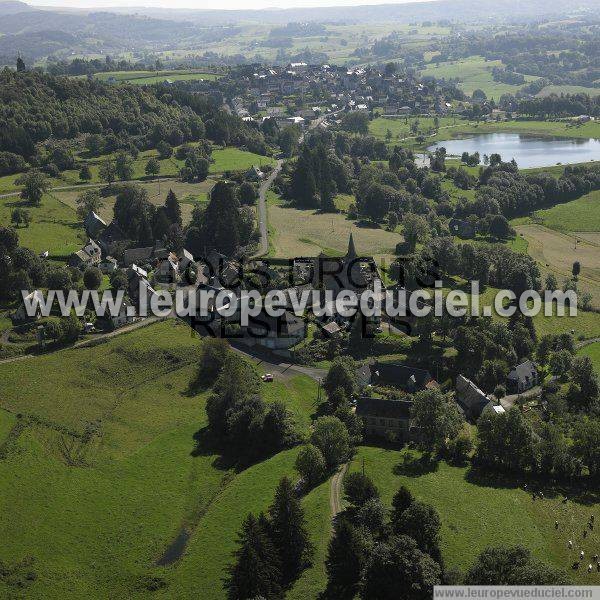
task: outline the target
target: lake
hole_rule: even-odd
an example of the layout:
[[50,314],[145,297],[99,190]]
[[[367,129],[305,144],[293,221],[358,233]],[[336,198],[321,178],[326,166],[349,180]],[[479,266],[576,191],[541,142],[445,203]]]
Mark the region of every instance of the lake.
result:
[[464,152],[471,154],[478,151],[482,158],[484,154],[499,153],[504,161],[509,161],[514,158],[520,168],[526,168],[550,166],[560,163],[569,164],[600,160],[600,140],[594,139],[543,138],[511,133],[494,133],[490,134],[477,134],[466,138],[441,141],[427,148],[428,152],[440,147],[445,147],[448,155],[460,155]]

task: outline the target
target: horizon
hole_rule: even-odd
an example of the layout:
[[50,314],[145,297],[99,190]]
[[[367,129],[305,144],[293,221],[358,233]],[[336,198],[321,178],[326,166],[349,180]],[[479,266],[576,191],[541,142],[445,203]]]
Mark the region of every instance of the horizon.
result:
[[233,11],[250,10],[280,10],[333,7],[337,8],[361,6],[412,4],[426,2],[433,2],[437,0],[359,0],[355,1],[349,0],[256,0],[250,8],[245,0],[207,0],[202,2],[200,6],[192,0],[48,0],[28,0],[23,3],[33,7],[48,8],[62,8],[87,10],[94,9],[117,9],[122,10],[130,8],[134,9],[147,8],[152,9],[175,10],[229,10]]

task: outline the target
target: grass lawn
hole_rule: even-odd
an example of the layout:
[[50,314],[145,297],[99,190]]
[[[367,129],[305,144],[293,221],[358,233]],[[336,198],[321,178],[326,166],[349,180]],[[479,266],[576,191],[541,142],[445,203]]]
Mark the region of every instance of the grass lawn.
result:
[[574,200],[562,204],[558,204],[548,209],[536,211],[535,216],[544,226],[558,231],[569,232],[600,232],[600,191],[593,191]]
[[[183,222],[185,226],[190,221],[193,209],[196,204],[206,202],[208,193],[214,185],[214,179],[208,179],[203,182],[197,183],[187,183],[176,180],[147,181],[138,183],[147,191],[149,201],[156,206],[164,205],[168,191],[172,189],[177,196],[181,206]],[[78,197],[82,192],[81,188],[72,190],[54,191],[53,195],[72,208],[76,210]],[[103,197],[103,205],[98,214],[108,223],[112,220],[114,204],[116,199],[115,195]]]
[[142,85],[147,84],[161,83],[167,80],[174,81],[203,80],[214,81],[221,76],[213,73],[205,73],[194,70],[169,70],[163,71],[122,71],[97,73],[94,77],[99,80],[106,81],[113,79],[119,82],[124,82]]
[[[0,559],[10,564],[32,555],[37,579],[24,591],[31,598],[136,597],[148,594],[154,577],[168,585],[156,595],[167,598],[180,597],[225,598],[221,582],[235,546],[236,533],[247,512],[265,510],[272,501],[274,489],[281,475],[294,476],[293,465],[298,448],[287,451],[236,474],[211,453],[196,453],[194,435],[207,424],[204,405],[208,392],[190,396],[188,387],[196,368],[202,341],[184,325],[166,321],[122,335],[92,348],[71,349],[14,363],[0,364],[3,391],[0,401],[0,445],[5,440],[18,412],[24,415],[26,426],[13,443],[6,459],[0,459]],[[303,575],[289,597],[316,597],[325,584],[323,562],[330,526],[328,481],[304,498],[309,531],[316,548],[315,565]],[[317,385],[307,377],[283,377],[263,387],[265,399],[283,398],[297,418],[301,430],[308,431]],[[154,564],[183,528],[190,533],[190,541],[180,562],[161,568]],[[97,432],[86,446],[70,434],[87,428]],[[4,583],[0,583],[0,597],[23,592]],[[68,466],[75,454],[69,447],[81,452],[85,462],[78,466]]]
[[600,342],[596,342],[583,347],[578,351],[578,355],[586,356],[590,357],[594,365],[595,371],[600,374]]
[[[514,484],[491,478],[487,481],[478,481],[464,468],[452,467],[443,462],[433,471],[415,475],[402,461],[407,451],[388,450],[372,447],[360,447],[349,471],[361,470],[363,458],[366,473],[376,484],[386,505],[390,506],[393,495],[401,485],[407,486],[418,500],[433,504],[440,514],[442,525],[442,551],[447,564],[465,570],[486,546],[501,544],[524,544],[540,559],[566,571],[580,584],[596,585],[600,584],[600,573],[587,574],[587,570],[581,569],[574,574],[570,569],[576,551],[567,550],[567,541],[572,538],[577,552],[583,548],[587,555],[596,554],[599,540],[596,532],[584,539],[582,535],[583,525],[592,513],[598,512],[597,497],[592,493],[584,500],[571,500],[565,505],[561,502],[563,495],[553,495],[550,490],[544,490],[547,500],[533,502],[530,494]],[[557,532],[554,528],[555,519],[561,526]],[[569,498],[576,498],[575,494],[569,493]]]
[[[460,60],[440,63],[439,66],[430,63],[421,73],[422,76],[432,76],[438,79],[459,79],[458,87],[468,95],[472,94],[474,90],[479,89],[483,90],[488,98],[494,98],[497,102],[501,95],[507,93],[514,94],[523,86],[519,85],[512,85],[494,81],[492,74],[493,67],[502,67],[502,60],[486,60],[482,57],[474,56]],[[526,81],[534,80],[538,77],[525,76]]]
[[11,211],[17,207],[22,207],[29,211],[31,218],[29,227],[21,226],[18,230],[20,245],[30,248],[38,253],[48,250],[51,256],[56,255],[62,256],[67,255],[81,248],[82,242],[83,229],[77,218],[75,211],[58,200],[53,193],[45,194],[39,206],[31,206],[17,197],[0,198],[0,224],[6,226],[10,225]]
[[[369,123],[369,130],[370,134],[380,139],[387,141],[392,145],[405,138],[410,137],[420,134],[429,134],[434,128],[434,117],[378,117]],[[454,125],[461,122],[460,118],[450,117],[439,117],[438,120],[439,127],[446,127]],[[418,129],[418,133],[416,134],[411,130],[411,126],[417,122]],[[388,140],[387,135],[388,129],[393,136]]]
[[214,161],[210,166],[210,173],[221,173],[225,171],[242,170],[246,170],[255,165],[259,167],[269,165],[274,165],[277,161],[270,157],[260,155],[232,147],[214,150],[212,154]]
[[389,261],[397,243],[403,241],[400,234],[382,229],[361,227],[341,213],[320,213],[310,210],[301,210],[285,206],[274,192],[267,192],[269,229],[273,232],[271,241],[272,245],[272,256],[279,257],[315,256],[322,252],[332,256],[346,254],[350,232],[352,232],[357,250],[360,254],[371,255],[377,259],[384,258]]

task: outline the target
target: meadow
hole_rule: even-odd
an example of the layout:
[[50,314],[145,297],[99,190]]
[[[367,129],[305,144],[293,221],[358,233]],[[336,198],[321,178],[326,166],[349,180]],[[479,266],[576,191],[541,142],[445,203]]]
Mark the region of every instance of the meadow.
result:
[[[421,72],[421,76],[430,76],[440,79],[459,79],[458,87],[469,96],[477,89],[481,89],[488,98],[494,98],[497,102],[501,95],[507,93],[514,94],[523,86],[502,83],[494,81],[492,74],[493,67],[502,67],[502,60],[487,60],[479,56],[473,56],[465,59],[447,62],[431,63]],[[538,78],[530,76],[525,76],[525,81],[531,81]]]
[[104,72],[95,74],[94,77],[102,81],[114,81],[139,85],[146,85],[165,82],[166,80],[173,81],[203,80],[212,81],[218,79],[221,75],[210,72],[204,72],[196,70],[163,70],[161,71],[126,71]]
[[38,253],[48,250],[51,257],[67,255],[81,248],[83,230],[74,211],[63,203],[52,193],[44,194],[40,206],[32,206],[17,197],[0,198],[0,224],[10,225],[12,212],[16,207],[23,208],[29,212],[31,221],[28,227],[20,226],[17,231],[21,245],[29,248]]
[[[136,597],[155,590],[160,597],[224,598],[221,581],[235,545],[237,531],[247,512],[267,509],[280,476],[294,476],[293,464],[297,447],[239,472],[223,463],[220,457],[207,451],[196,451],[196,435],[206,424],[204,406],[208,392],[191,394],[188,387],[195,373],[202,342],[185,325],[167,321],[121,335],[95,347],[72,349],[14,363],[0,364],[3,394],[0,400],[0,445],[10,438],[5,457],[0,457],[0,529],[3,541],[0,558],[10,564],[32,556],[37,579],[25,591],[29,598]],[[324,584],[323,558],[330,528],[329,483],[325,482],[304,498],[307,524],[316,548],[315,565],[301,576],[289,598],[315,597]],[[283,398],[295,415],[301,431],[308,431],[317,384],[304,376],[289,375],[265,386],[265,399]],[[168,566],[156,566],[156,562],[183,529],[191,536],[181,560]],[[0,581],[0,596],[16,591],[5,582]],[[84,443],[73,434],[88,431],[89,441]]]
[[535,220],[541,223],[548,228],[563,232],[600,232],[600,191],[593,191],[574,200],[564,203],[556,205],[548,209],[535,211]]
[[[418,500],[434,505],[439,512],[442,524],[442,553],[447,564],[464,570],[470,566],[478,554],[489,545],[506,544],[524,544],[538,558],[568,572],[578,584],[600,585],[600,574],[595,571],[588,575],[584,568],[574,573],[570,568],[576,553],[582,548],[588,556],[597,553],[598,533],[594,532],[586,538],[582,537],[583,526],[590,514],[597,513],[599,499],[596,493],[542,488],[547,499],[532,501],[531,493],[522,490],[525,483],[493,476],[482,478],[464,468],[450,466],[443,462],[431,467],[424,467],[404,458],[408,456],[419,457],[416,453],[372,447],[360,447],[348,471],[364,469],[378,487],[385,505],[390,506],[393,495],[401,485],[405,485]],[[576,550],[569,551],[566,544],[569,539],[573,540]],[[569,495],[569,503],[562,504],[563,492]],[[559,530],[555,530],[555,520],[559,521]]]
[[381,228],[359,227],[343,213],[321,213],[311,210],[302,210],[286,206],[276,194],[270,191],[267,195],[268,205],[268,219],[270,231],[271,255],[277,257],[316,256],[321,252],[333,256],[344,255],[347,249],[349,236],[353,234],[355,245],[359,254],[372,255],[377,259],[384,258],[389,259],[394,253],[396,245],[403,240],[402,235]]

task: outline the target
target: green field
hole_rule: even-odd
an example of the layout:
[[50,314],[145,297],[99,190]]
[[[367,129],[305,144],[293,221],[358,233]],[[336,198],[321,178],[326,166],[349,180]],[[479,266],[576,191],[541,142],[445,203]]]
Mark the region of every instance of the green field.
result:
[[578,355],[587,356],[592,360],[596,372],[600,374],[600,342],[596,342],[583,347],[578,351]]
[[221,173],[225,171],[236,170],[246,170],[255,165],[259,167],[263,167],[269,165],[273,165],[276,163],[275,159],[232,147],[213,150],[212,157],[214,161],[210,166],[210,173]]
[[208,73],[195,70],[173,70],[169,71],[121,71],[97,73],[94,77],[102,81],[107,81],[112,80],[140,85],[146,85],[150,84],[161,83],[167,80],[172,81],[204,80],[213,81],[221,76],[214,73]]
[[536,211],[535,216],[535,220],[540,222],[545,226],[558,231],[573,232],[600,232],[600,191],[593,191],[577,199],[561,204],[556,205],[549,209]]
[[[468,95],[472,94],[475,89],[482,89],[488,98],[494,98],[497,102],[502,94],[509,93],[514,95],[522,86],[518,85],[512,85],[494,81],[492,74],[493,67],[502,67],[502,62],[498,60],[486,60],[482,57],[474,56],[462,60],[440,63],[439,66],[435,64],[430,64],[421,72],[421,76],[432,76],[438,79],[459,79],[459,87]],[[531,81],[538,78],[530,76],[525,76],[526,81]]]
[[0,198],[0,224],[7,226],[10,225],[11,212],[16,207],[22,207],[29,211],[31,218],[29,227],[22,226],[17,230],[19,237],[20,245],[30,248],[38,253],[48,250],[51,255],[67,255],[81,248],[83,230],[77,218],[75,211],[58,200],[53,194],[45,194],[39,207],[31,206],[25,203],[17,197]]
[[[567,549],[567,540],[572,539],[577,550],[582,549],[589,555],[596,553],[599,537],[595,531],[584,540],[580,524],[585,523],[591,514],[598,511],[594,493],[588,499],[567,491],[570,502],[562,504],[563,495],[553,493],[552,489],[544,489],[546,500],[533,502],[530,494],[526,492],[515,481],[506,482],[492,476],[481,482],[465,468],[451,467],[441,461],[436,469],[417,474],[402,461],[407,451],[388,450],[372,447],[361,447],[350,467],[351,471],[361,469],[363,459],[366,474],[371,477],[380,490],[384,503],[389,506],[393,495],[401,485],[406,485],[417,499],[434,505],[440,514],[442,525],[442,551],[447,564],[465,570],[486,546],[501,544],[522,544],[528,547],[538,558],[570,573],[574,554]],[[572,576],[579,584],[600,585],[600,573],[587,574],[587,570],[581,569]],[[559,531],[554,530],[554,521],[559,520]]]
[[[204,405],[207,394],[191,395],[187,388],[194,375],[202,342],[184,325],[167,321],[124,334],[96,347],[73,349],[0,366],[3,391],[0,401],[0,445],[16,422],[26,425],[14,433],[7,457],[0,460],[0,560],[12,564],[31,555],[37,579],[25,590],[28,598],[137,597],[148,592],[153,580],[168,585],[156,594],[164,598],[179,597],[224,598],[221,581],[235,545],[236,533],[247,511],[267,509],[280,476],[292,475],[296,449],[284,452],[238,473],[222,464],[217,455],[195,451],[194,435],[206,424]],[[315,597],[324,586],[323,558],[329,529],[329,485],[327,481],[304,498],[308,527],[317,550],[315,565],[304,573],[289,596],[293,598]],[[303,376],[288,375],[265,387],[265,399],[283,398],[297,418],[300,430],[308,431],[317,384]],[[154,564],[184,527],[192,534],[183,558],[171,566],[158,567]],[[87,429],[95,433],[86,445],[71,435]],[[0,597],[19,591],[0,582]],[[25,415],[16,421],[14,414]]]

